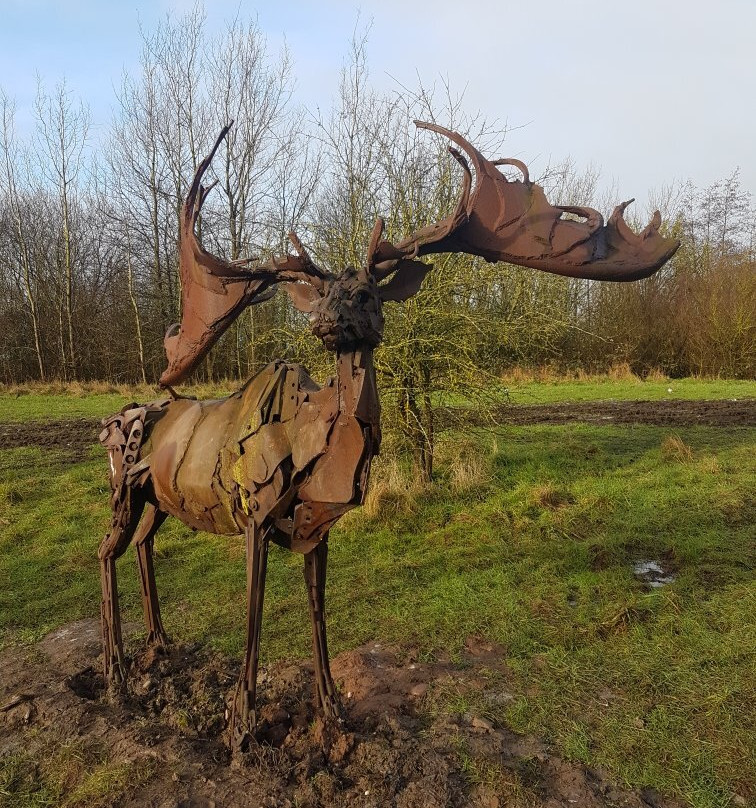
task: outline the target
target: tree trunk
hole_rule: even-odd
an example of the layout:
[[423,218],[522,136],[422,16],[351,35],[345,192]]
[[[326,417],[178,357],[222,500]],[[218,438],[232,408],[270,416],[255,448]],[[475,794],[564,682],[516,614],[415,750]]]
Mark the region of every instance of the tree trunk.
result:
[[127,279],[128,291],[135,318],[137,344],[141,379],[143,384],[147,384],[144,357],[144,350],[139,310],[134,291],[133,280],[133,274],[131,256],[131,243],[128,228],[127,229]]
[[14,203],[17,235],[19,243],[19,256],[22,266],[24,289],[31,315],[36,354],[41,381],[45,381],[45,370],[42,353],[38,308],[32,285],[31,276],[30,258],[27,244],[25,243],[20,209]]
[[62,190],[63,237],[65,290],[64,295],[64,300],[67,334],[68,359],[70,368],[70,379],[75,380],[77,376],[77,360],[75,352],[72,307],[73,283],[73,275],[69,211],[67,192],[67,184],[64,179]]

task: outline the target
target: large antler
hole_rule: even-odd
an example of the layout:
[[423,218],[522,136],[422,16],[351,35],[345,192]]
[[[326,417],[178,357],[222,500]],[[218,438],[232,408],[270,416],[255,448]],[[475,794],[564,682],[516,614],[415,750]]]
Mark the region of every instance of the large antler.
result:
[[[408,275],[411,260],[425,254],[458,252],[480,256],[491,262],[501,261],[572,277],[616,281],[632,281],[651,275],[673,255],[680,242],[659,235],[661,220],[658,210],[645,230],[637,234],[624,222],[623,213],[632,200],[617,205],[606,226],[600,213],[590,208],[550,205],[541,186],[530,181],[526,164],[514,159],[489,161],[461,135],[433,124],[415,121],[416,126],[444,135],[466,152],[475,170],[475,189],[471,194],[472,178],[467,160],[454,148],[449,149],[464,169],[463,189],[454,213],[443,221],[420,230],[396,245],[374,238],[368,262],[380,279],[396,271],[389,285],[402,274]],[[503,164],[516,166],[523,174],[523,180],[509,181],[496,167]],[[561,218],[565,213],[580,216],[584,221]],[[416,268],[424,273],[422,264],[416,261]]]
[[277,282],[305,280],[318,287],[329,275],[314,265],[294,233],[289,236],[299,255],[276,258],[251,266],[257,259],[250,258],[233,261],[226,261],[206,251],[196,237],[195,226],[203,204],[214,183],[207,187],[202,186],[202,179],[218,148],[232,126],[232,122],[223,128],[210,153],[198,166],[181,211],[179,254],[179,271],[182,287],[182,322],[170,327],[163,341],[169,365],[160,377],[160,385],[170,386],[186,378],[198,365],[239,314],[248,306],[267,300],[275,294]]

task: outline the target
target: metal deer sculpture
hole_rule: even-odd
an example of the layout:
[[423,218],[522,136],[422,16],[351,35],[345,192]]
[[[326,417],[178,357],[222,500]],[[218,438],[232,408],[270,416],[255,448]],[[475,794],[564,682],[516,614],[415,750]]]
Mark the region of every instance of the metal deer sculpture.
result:
[[[433,253],[465,253],[568,276],[611,281],[631,281],[651,275],[673,255],[679,244],[659,234],[659,212],[639,235],[622,219],[627,202],[617,207],[606,224],[595,209],[550,205],[542,188],[530,181],[526,165],[514,159],[489,161],[460,135],[431,124],[416,122],[418,126],[444,135],[465,153],[449,148],[464,172],[461,193],[453,214],[394,244],[382,239],[384,224],[378,219],[368,247],[366,265],[333,274],[315,265],[295,235],[290,236],[297,254],[263,260],[225,261],[205,251],[195,235],[195,224],[208,191],[200,182],[229,127],[223,129],[210,155],[199,166],[183,206],[180,241],[183,318],[164,338],[168,366],[159,381],[172,395],[144,406],[132,405],[105,421],[100,441],[109,449],[112,523],[100,549],[105,677],[112,686],[123,688],[126,674],[121,636],[115,563],[131,541],[135,542],[149,644],[164,645],[168,642],[160,617],[152,559],[153,538],[168,515],[194,528],[224,535],[245,533],[247,556],[246,654],[234,702],[232,724],[237,743],[254,731],[257,666],[268,548],[271,541],[304,556],[304,572],[312,626],[317,703],[326,719],[339,716],[339,702],[329,668],[324,601],[329,530],[342,515],[364,501],[372,459],[380,448],[380,420],[373,352],[382,340],[385,301],[403,301],[415,294],[432,266],[417,259]],[[295,307],[309,316],[312,331],[336,357],[336,376],[319,388],[303,367],[277,360],[253,377],[236,393],[219,401],[198,401],[174,395],[171,387],[189,374],[243,309],[270,297],[283,283]],[[523,172],[522,180],[510,181],[496,167],[511,164]]]

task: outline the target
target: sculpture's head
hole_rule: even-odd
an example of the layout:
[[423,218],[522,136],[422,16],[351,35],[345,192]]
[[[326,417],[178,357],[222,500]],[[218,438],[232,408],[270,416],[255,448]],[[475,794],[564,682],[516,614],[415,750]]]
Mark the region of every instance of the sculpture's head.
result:
[[287,291],[295,307],[308,315],[313,334],[321,340],[327,349],[338,352],[349,351],[362,346],[375,347],[382,341],[384,325],[383,303],[377,281],[363,269],[358,270],[348,266],[341,275],[326,281],[322,287],[313,285],[306,281],[287,284]]
[[[526,165],[514,159],[488,161],[461,135],[431,124],[415,123],[445,136],[464,150],[475,172],[475,188],[468,159],[455,149],[449,150],[463,169],[462,193],[450,217],[421,229],[396,244],[382,240],[384,222],[378,218],[369,243],[366,266],[360,269],[349,267],[337,276],[316,266],[294,233],[289,236],[298,254],[258,262],[254,259],[227,262],[203,250],[193,228],[209,189],[202,188],[201,179],[230,126],[223,129],[210,155],[200,163],[183,207],[180,249],[180,271],[182,282],[182,323],[169,329],[164,342],[169,364],[160,381],[167,386],[187,376],[245,307],[269,298],[283,282],[296,308],[309,316],[313,333],[332,351],[342,352],[380,344],[384,324],[382,305],[387,300],[403,301],[417,293],[432,266],[416,259],[433,253],[468,253],[493,262],[500,261],[572,277],[598,280],[629,281],[647,277],[660,268],[677,250],[679,243],[660,234],[661,219],[657,211],[642,233],[635,233],[624,221],[623,212],[629,202],[617,206],[606,224],[598,211],[584,207],[550,205],[542,188],[530,181]],[[522,180],[510,181],[496,167],[502,164],[515,165],[523,174]]]

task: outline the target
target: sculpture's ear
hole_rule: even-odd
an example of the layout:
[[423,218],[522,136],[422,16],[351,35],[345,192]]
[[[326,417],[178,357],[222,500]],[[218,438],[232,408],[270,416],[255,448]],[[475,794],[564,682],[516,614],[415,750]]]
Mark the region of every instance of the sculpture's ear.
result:
[[291,301],[295,308],[301,312],[306,313],[312,312],[322,296],[321,292],[309,282],[290,282],[286,284],[286,289]]
[[432,268],[433,264],[426,264],[419,261],[402,259],[398,263],[397,269],[389,281],[378,287],[380,297],[384,301],[393,301],[402,302],[414,295],[420,290],[423,279]]

